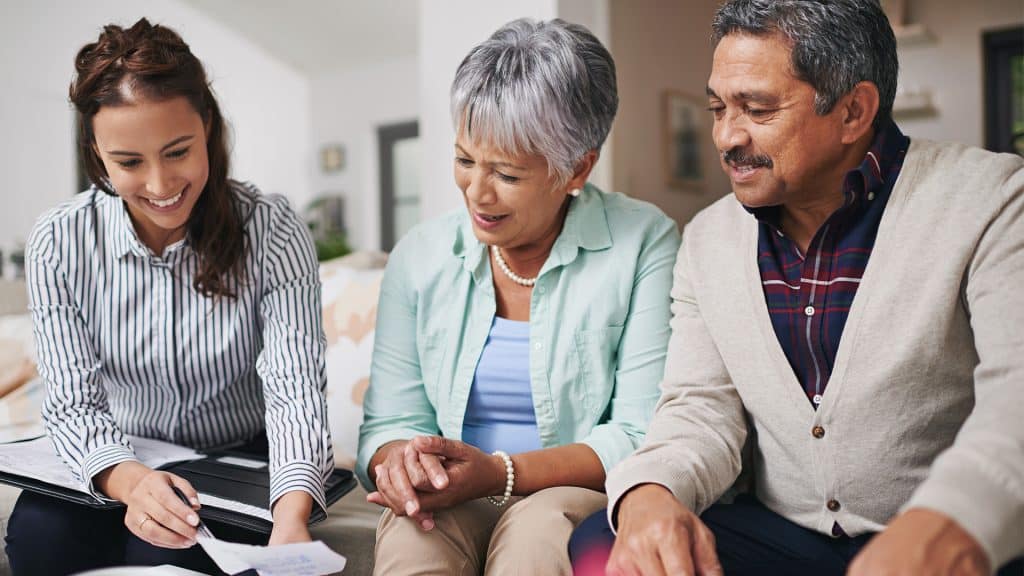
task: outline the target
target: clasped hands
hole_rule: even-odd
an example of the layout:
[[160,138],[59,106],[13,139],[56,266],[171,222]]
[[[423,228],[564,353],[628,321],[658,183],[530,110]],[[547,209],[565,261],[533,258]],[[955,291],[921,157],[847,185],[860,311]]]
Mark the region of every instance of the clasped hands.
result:
[[437,436],[418,436],[410,440],[395,441],[384,445],[378,451],[372,471],[378,490],[367,495],[367,501],[391,509],[396,516],[410,516],[424,531],[434,528],[433,512],[471,500],[491,495],[500,495],[505,488],[506,474],[503,461],[463,442]]

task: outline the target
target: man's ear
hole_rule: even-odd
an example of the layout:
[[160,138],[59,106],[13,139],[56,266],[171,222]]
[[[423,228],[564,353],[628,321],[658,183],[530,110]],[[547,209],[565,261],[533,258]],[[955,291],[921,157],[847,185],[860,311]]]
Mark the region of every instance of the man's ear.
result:
[[840,100],[839,104],[842,108],[842,143],[851,144],[859,140],[872,129],[875,118],[879,111],[880,99],[878,88],[873,82],[861,81],[845,96]]
[[577,164],[572,177],[565,185],[567,191],[583,188],[587,181],[591,172],[599,157],[597,150],[590,150],[581,158]]

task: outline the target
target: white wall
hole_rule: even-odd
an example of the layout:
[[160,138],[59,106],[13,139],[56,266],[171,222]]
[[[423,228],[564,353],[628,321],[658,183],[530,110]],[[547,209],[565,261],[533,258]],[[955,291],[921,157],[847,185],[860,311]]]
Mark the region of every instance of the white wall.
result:
[[143,16],[179,31],[206,66],[224,112],[234,132],[232,176],[257,183],[264,191],[284,193],[299,207],[310,198],[312,171],[308,83],[303,77],[234,32],[214,22],[177,0],[153,0],[142,5],[130,0],[93,0],[86,2],[51,0],[35,0],[0,3],[0,69],[4,78],[0,99],[0,124],[4,131],[0,168],[5,180],[0,192],[4,207],[0,212],[0,246],[25,239],[35,219],[44,210],[72,196],[75,186],[73,115],[66,93],[73,74],[73,58],[80,46],[95,39],[104,24],[114,22],[128,26]]
[[454,133],[449,111],[449,91],[458,65],[470,50],[507,22],[520,17],[547,19],[557,17],[557,0],[519,0],[512,2],[497,0],[445,0],[442,10],[438,4],[429,0],[420,0],[419,58],[420,132],[422,154],[421,219],[428,219],[462,204],[461,195],[453,180],[453,157]]
[[[557,9],[558,17],[570,22],[576,23],[587,27],[604,45],[610,52],[612,43],[611,34],[611,20],[609,0],[558,0]],[[612,168],[614,164],[614,152],[613,137],[610,133],[603,146],[598,162],[592,170],[589,181],[603,190],[608,191],[615,191],[612,176]],[[611,130],[614,134],[615,122]]]
[[908,136],[940,140],[951,140],[977,146],[984,145],[983,62],[981,32],[985,30],[1004,28],[1024,23],[1024,3],[1020,0],[979,0],[965,4],[960,0],[914,0],[910,5],[909,24],[921,23],[931,32],[932,41],[914,45],[900,46],[899,53],[901,69],[899,83],[902,88],[929,90],[938,112],[935,116],[919,118],[896,118],[900,127]]
[[315,154],[323,145],[341,143],[346,155],[344,168],[338,172],[324,173],[315,168],[311,186],[316,194],[339,193],[345,198],[345,216],[350,244],[356,249],[380,249],[380,186],[377,131],[379,126],[418,119],[420,113],[417,65],[416,58],[407,58],[320,75],[312,78],[310,85],[311,92],[312,136]]

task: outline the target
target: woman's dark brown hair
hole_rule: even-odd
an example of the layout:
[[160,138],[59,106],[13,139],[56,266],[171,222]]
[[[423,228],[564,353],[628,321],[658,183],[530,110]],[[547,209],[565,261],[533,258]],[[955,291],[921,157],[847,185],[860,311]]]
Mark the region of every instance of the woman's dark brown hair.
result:
[[96,42],[85,45],[75,57],[76,76],[70,87],[70,99],[79,114],[78,144],[86,173],[93,184],[108,194],[115,195],[104,166],[95,149],[93,118],[102,107],[128,105],[132,97],[160,101],[181,97],[186,98],[203,120],[208,132],[207,143],[209,174],[205,188],[194,206],[186,226],[190,244],[198,256],[199,266],[193,285],[196,291],[208,297],[219,296],[236,297],[233,287],[243,280],[243,263],[245,248],[242,218],[238,212],[227,176],[229,163],[225,124],[202,65],[179,35],[166,27],[150,24],[144,17],[127,29],[114,25],[106,26]]

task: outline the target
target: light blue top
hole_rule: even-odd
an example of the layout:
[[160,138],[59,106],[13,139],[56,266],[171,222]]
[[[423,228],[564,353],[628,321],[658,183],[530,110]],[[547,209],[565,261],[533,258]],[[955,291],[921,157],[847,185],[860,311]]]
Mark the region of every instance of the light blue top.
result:
[[[561,232],[541,270],[531,296],[529,378],[541,446],[545,448],[581,442],[592,448],[607,470],[639,446],[658,399],[668,339],[672,272],[680,238],[675,223],[654,206],[619,194],[606,194],[588,184],[579,197],[572,200]],[[367,475],[368,462],[379,447],[389,441],[434,434],[461,440],[473,378],[495,315],[496,302],[487,248],[476,239],[465,208],[418,225],[401,240],[390,256],[381,287],[369,389],[365,398],[356,472],[366,487],[374,488]]]
[[534,411],[529,372],[529,346],[530,322],[510,320],[496,316],[482,352],[470,392],[461,439],[489,454],[498,449],[513,454],[540,449],[541,445]]

